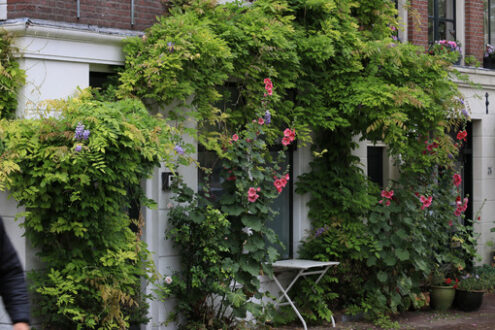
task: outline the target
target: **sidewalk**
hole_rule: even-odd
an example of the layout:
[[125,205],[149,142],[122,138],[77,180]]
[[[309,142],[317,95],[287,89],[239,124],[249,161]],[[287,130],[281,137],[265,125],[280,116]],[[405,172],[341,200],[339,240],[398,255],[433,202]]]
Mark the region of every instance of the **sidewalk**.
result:
[[[495,293],[484,295],[483,303],[480,309],[474,312],[464,312],[453,309],[445,313],[441,313],[430,310],[411,312],[403,312],[392,320],[398,321],[400,325],[400,329],[434,329],[453,330],[476,329],[491,330],[495,329]],[[335,329],[344,329],[349,330],[380,329],[372,324],[363,322],[337,322]],[[294,326],[290,326],[275,328],[278,330],[301,330],[303,329],[300,323],[295,323]],[[331,324],[324,326],[310,327],[311,330],[326,330],[331,329]]]

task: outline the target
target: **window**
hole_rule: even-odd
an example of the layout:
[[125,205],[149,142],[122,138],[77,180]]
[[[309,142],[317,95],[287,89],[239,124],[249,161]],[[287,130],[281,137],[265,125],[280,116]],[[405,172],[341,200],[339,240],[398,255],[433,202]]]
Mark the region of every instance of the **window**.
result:
[[428,0],[428,36],[429,44],[431,44],[438,40],[456,40],[456,24],[455,17],[456,15],[455,0]]
[[493,45],[495,44],[495,0],[488,0],[484,2],[485,9],[484,22],[485,39],[485,43]]
[[368,176],[371,181],[376,183],[379,187],[383,188],[384,184],[384,147],[373,147],[369,146],[367,149],[367,170]]

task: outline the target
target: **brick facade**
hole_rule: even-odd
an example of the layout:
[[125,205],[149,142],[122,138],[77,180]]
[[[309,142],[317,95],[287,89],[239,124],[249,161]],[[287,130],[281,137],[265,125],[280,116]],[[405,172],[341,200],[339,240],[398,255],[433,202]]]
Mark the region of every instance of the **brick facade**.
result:
[[465,0],[465,51],[466,55],[471,55],[475,56],[478,60],[482,62],[483,58],[485,45],[484,44],[484,7],[483,0]]
[[7,18],[10,19],[24,17],[93,25],[101,27],[138,30],[143,30],[151,25],[156,21],[156,17],[164,12],[164,7],[162,0],[134,0],[134,25],[131,25],[131,0],[80,0],[80,19],[77,18],[77,0],[7,0]]
[[427,48],[428,48],[428,0],[410,0],[410,6],[408,12],[408,41],[413,44]]

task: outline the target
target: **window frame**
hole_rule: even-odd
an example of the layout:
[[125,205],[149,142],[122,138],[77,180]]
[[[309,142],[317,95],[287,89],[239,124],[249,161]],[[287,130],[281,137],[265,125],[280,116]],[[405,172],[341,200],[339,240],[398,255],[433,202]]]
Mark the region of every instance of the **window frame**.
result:
[[[438,14],[439,10],[439,0],[429,0],[433,2],[433,15],[428,14],[428,26],[431,20],[433,23],[433,40],[429,40],[427,41],[430,45],[434,43],[438,40],[441,40],[439,33],[439,27],[440,23],[446,23],[451,22],[454,27],[454,40],[456,40],[458,31],[457,32],[456,13],[456,0],[445,0],[452,2],[453,8],[452,19],[444,17],[440,17]],[[445,39],[449,40],[446,34]],[[428,34],[428,39],[429,39],[429,32]]]

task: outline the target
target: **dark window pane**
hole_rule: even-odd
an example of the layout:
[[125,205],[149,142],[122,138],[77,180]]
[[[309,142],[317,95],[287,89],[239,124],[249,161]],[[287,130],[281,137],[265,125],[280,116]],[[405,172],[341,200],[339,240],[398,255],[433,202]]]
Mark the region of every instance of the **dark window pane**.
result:
[[372,182],[377,183],[381,187],[383,187],[383,161],[384,147],[367,147],[367,160],[368,176]]

